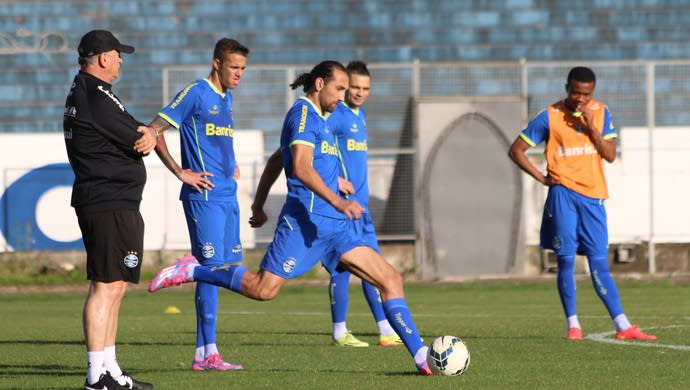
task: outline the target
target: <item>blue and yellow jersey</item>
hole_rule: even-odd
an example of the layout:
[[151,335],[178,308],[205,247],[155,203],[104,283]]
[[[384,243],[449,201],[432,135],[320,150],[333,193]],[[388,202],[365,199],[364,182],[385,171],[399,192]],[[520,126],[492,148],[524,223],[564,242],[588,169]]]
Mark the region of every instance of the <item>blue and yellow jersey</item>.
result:
[[[608,197],[607,186],[603,171],[602,158],[588,137],[584,134],[582,129],[583,123],[581,118],[576,118],[568,114],[568,110],[562,101],[550,105],[536,116],[521,133],[520,137],[532,147],[544,141],[546,142],[545,153],[548,174],[564,186],[584,196],[599,199],[604,199]],[[605,140],[617,137],[608,108],[603,102],[592,100],[587,104],[594,114],[593,120],[596,128],[602,129],[602,135]]]
[[302,208],[311,213],[339,219],[347,218],[327,202],[307,188],[303,183],[294,177],[292,158],[290,149],[293,145],[300,144],[314,148],[312,165],[325,183],[333,192],[337,193],[338,176],[340,163],[334,137],[328,126],[325,118],[309,99],[301,96],[293,105],[286,115],[282,130],[281,137],[282,160],[287,180],[288,193],[285,207],[290,209]]
[[341,102],[327,120],[328,125],[334,136],[341,160],[340,175],[351,182],[355,190],[355,194],[348,196],[350,200],[355,200],[367,209],[369,195],[367,153],[368,149],[367,143],[368,139],[366,125],[366,113],[363,107],[352,109],[346,103]]
[[234,134],[234,123],[232,115],[232,94],[228,91],[222,94],[207,78],[196,81],[180,91],[170,104],[163,108],[159,115],[180,131],[182,168],[198,172],[203,171],[211,172],[214,176],[209,178],[215,186],[212,190],[205,190],[200,193],[190,186],[183,184],[180,194],[180,200],[208,200],[224,201],[236,197],[237,185],[233,177],[236,165],[233,140]]

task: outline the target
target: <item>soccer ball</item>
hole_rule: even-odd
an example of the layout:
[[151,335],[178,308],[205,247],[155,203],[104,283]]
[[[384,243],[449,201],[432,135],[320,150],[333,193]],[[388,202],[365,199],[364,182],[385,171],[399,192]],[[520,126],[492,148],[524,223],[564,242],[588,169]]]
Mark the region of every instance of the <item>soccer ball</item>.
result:
[[470,363],[470,353],[464,341],[458,337],[446,335],[436,338],[429,347],[427,355],[427,362],[431,370],[435,375],[450,376],[458,376],[463,374],[467,369]]

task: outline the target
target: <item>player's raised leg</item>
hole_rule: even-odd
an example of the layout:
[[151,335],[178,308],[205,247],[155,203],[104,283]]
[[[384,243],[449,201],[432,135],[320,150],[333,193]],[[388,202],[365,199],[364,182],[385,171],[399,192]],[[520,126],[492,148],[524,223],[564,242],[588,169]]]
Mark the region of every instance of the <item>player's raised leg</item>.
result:
[[243,266],[226,264],[222,266],[202,266],[192,257],[186,257],[179,260],[174,264],[159,270],[149,284],[148,292],[155,292],[161,289],[192,282],[199,281],[225,288],[238,293],[252,299],[263,301],[276,298],[286,279],[267,271],[260,270],[256,273]]
[[379,331],[379,346],[386,347],[399,346],[404,345],[402,341],[388,321],[385,315],[380,294],[377,288],[370,283],[363,280],[361,284],[364,295],[367,301]]
[[428,346],[425,346],[414,323],[404,296],[402,277],[383,257],[371,248],[366,246],[359,246],[341,255],[341,264],[353,274],[370,283],[379,289],[386,317],[393,328],[402,339],[405,346],[412,357],[419,372],[424,375],[432,375],[426,361]]

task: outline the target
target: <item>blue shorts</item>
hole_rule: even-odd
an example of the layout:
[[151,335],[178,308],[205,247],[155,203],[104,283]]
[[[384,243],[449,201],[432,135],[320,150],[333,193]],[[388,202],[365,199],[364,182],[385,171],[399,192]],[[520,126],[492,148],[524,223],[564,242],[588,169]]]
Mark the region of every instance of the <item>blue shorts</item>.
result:
[[[379,253],[381,252],[377,241],[376,230],[370,215],[368,213],[364,213],[361,218],[350,221],[350,227],[354,230],[355,234],[361,238],[365,244],[365,245],[370,247]],[[336,259],[330,259],[324,263],[327,263],[332,260],[338,260]]]
[[239,229],[239,206],[236,200],[231,201],[215,202],[187,200],[182,201],[188,227],[192,253],[202,265],[220,265],[226,263],[238,263],[243,261],[243,254]]
[[369,213],[363,213],[360,219],[352,220],[351,223],[352,224],[356,234],[360,236],[369,247],[373,248],[376,252],[381,253],[376,234],[376,230],[372,219]]
[[554,185],[549,188],[547,197],[544,207],[541,229],[541,248],[552,249],[556,254],[565,256],[579,254],[589,256],[608,256],[608,235],[606,211],[603,199],[590,198],[577,193],[561,185]]
[[357,247],[367,246],[366,242],[354,232],[350,219],[338,219],[307,213],[306,211],[288,210],[284,209],[280,216],[273,240],[269,246],[260,266],[262,270],[268,271],[286,279],[292,279],[305,273],[320,261],[330,273],[335,273],[343,254]]

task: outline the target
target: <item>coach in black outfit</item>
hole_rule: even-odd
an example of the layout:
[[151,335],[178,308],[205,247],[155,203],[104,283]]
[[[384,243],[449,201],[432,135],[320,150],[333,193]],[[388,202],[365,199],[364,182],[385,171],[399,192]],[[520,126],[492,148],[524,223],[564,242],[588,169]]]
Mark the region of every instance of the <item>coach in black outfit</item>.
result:
[[91,281],[83,312],[83,327],[87,349],[88,369],[84,389],[152,389],[154,385],[138,381],[122,371],[117,362],[115,348],[120,306],[129,282],[139,283],[143,246],[144,224],[139,208],[147,173],[142,158],[155,148],[157,133],[134,119],[111,89],[111,82],[118,77],[122,62],[121,53],[133,53],[135,48],[120,43],[109,31],[93,30],[83,36],[78,47],[80,70],[75,77],[66,100],[63,123],[64,138],[70,163],[75,175],[71,203],[75,209],[87,254],[87,278]]

